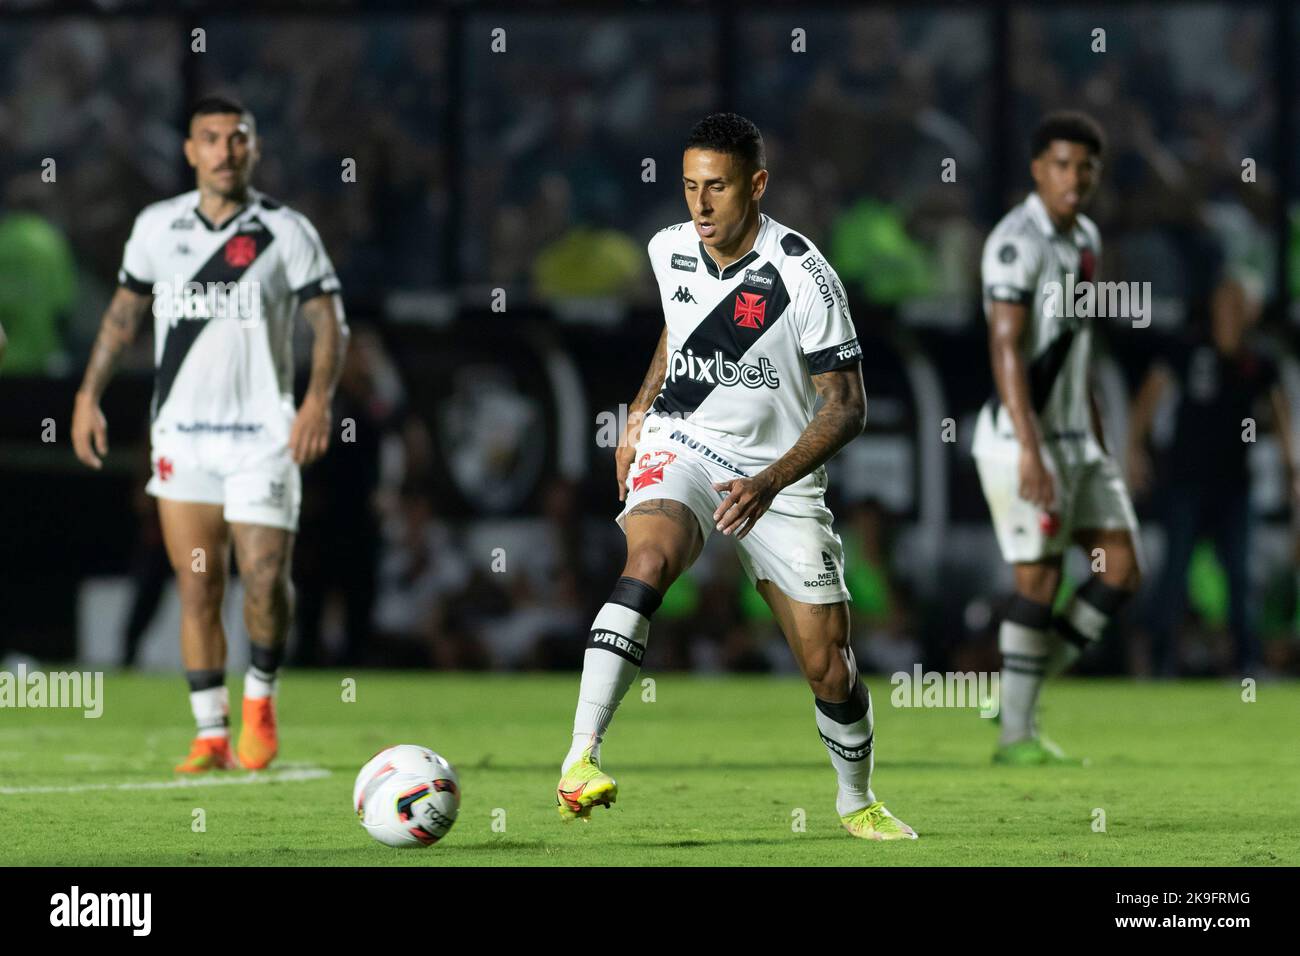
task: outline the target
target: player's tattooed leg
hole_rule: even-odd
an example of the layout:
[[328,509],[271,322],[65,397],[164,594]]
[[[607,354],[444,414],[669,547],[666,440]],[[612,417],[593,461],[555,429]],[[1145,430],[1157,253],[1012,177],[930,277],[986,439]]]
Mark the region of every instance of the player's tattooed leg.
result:
[[234,524],[232,528],[238,567],[245,593],[244,606],[245,621],[252,643],[266,648],[281,649],[286,641],[291,616],[293,592],[290,577],[293,534],[287,530],[260,525]]

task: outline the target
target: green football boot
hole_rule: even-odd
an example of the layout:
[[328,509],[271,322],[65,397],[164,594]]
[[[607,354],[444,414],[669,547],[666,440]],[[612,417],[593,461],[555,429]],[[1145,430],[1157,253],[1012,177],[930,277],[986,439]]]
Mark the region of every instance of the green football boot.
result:
[[603,772],[591,756],[591,751],[589,747],[564,773],[557,786],[557,810],[567,822],[578,818],[588,823],[592,807],[599,805],[607,808],[617,800],[617,784],[613,777]]

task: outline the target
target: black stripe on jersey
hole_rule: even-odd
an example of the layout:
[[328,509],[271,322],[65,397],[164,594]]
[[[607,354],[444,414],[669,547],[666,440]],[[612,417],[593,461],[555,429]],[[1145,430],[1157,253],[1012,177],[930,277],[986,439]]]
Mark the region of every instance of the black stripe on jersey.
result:
[[[757,328],[741,327],[736,317],[740,294],[755,295],[754,288],[742,283],[729,291],[715,307],[701,320],[682,345],[681,352],[707,358],[720,352],[725,360],[738,362],[754,343],[778,321],[790,306],[790,295],[776,267],[770,262],[754,271],[773,280],[771,290],[761,294],[764,307],[763,324]],[[655,412],[685,416],[693,413],[717,386],[717,382],[705,382],[685,377],[671,378],[671,354],[669,360],[670,369],[663,388],[651,406]]]
[[118,278],[119,280],[119,285],[134,293],[141,295],[153,295],[153,283],[142,281],[133,276],[124,269],[120,269]]
[[[260,228],[253,231],[237,231],[221,245],[189,281],[205,284],[211,282],[229,283],[238,281],[274,240],[274,235],[260,221],[255,220]],[[151,419],[156,418],[166,401],[182,363],[196,340],[211,319],[184,318],[178,320],[167,332],[161,356],[156,371]],[[251,258],[228,256],[235,242],[242,244],[249,239],[256,245]]]
[[861,361],[863,352],[857,336],[848,341],[813,352],[805,354],[806,363],[810,374],[818,374],[844,367]]
[[1073,329],[1064,331],[1037,357],[1030,364],[1028,370],[1031,403],[1036,413],[1041,413],[1045,408],[1058,375],[1066,360],[1074,339],[1075,333]]
[[716,263],[708,252],[702,240],[699,244],[700,255],[709,274],[716,279],[727,280],[733,277],[744,267],[758,258],[759,254],[756,250],[752,250],[740,259],[723,268],[720,274]]

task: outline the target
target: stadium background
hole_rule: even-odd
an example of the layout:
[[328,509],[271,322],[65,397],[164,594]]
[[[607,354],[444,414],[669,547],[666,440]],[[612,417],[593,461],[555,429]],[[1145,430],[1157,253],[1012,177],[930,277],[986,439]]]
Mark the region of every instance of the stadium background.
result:
[[[1293,357],[1300,314],[1300,77],[1293,65],[1300,20],[1286,3],[939,6],[587,5],[254,4],[233,15],[199,4],[64,5],[35,1],[0,8],[0,319],[11,341],[0,377],[0,654],[115,665],[133,641],[139,666],[173,666],[178,616],[144,484],[153,330],[145,330],[104,399],[113,452],[99,475],[76,463],[67,438],[72,400],[134,216],[143,205],[194,186],[180,151],[186,104],[202,92],[235,93],[255,112],[264,149],[255,185],[306,213],[319,228],[342,280],[355,338],[335,417],[356,419],[358,437],[309,471],[295,570],[302,626],[291,645],[298,662],[430,667],[574,668],[589,624],[622,565],[608,418],[635,395],[661,324],[643,245],[657,228],[687,218],[676,177],[682,139],[701,114],[727,108],[750,116],[765,132],[773,182],[763,211],[816,241],[844,280],[865,352],[869,429],[831,465],[832,504],[848,549],[858,658],[872,670],[994,666],[998,596],[1010,591],[968,452],[975,414],[991,387],[979,293],[978,252],[989,227],[1028,190],[1027,141],[1036,118],[1051,107],[1087,108],[1106,127],[1112,151],[1092,210],[1104,238],[1103,279],[1151,282],[1156,300],[1150,329],[1107,323],[1097,370],[1110,445],[1123,448],[1130,401],[1146,369],[1206,310],[1217,276],[1234,275],[1264,303],[1255,340],[1279,359],[1293,408],[1300,408],[1300,368]],[[657,617],[647,667],[789,671],[790,657],[725,541],[715,540]],[[1253,604],[1271,669],[1300,672],[1290,514],[1276,441],[1265,426],[1251,451],[1253,504],[1260,521],[1250,552]],[[1186,673],[1228,669],[1222,571],[1207,547],[1192,566],[1195,597],[1180,637]],[[1145,673],[1150,667],[1139,605],[1082,667],[1094,673]],[[1138,503],[1150,573],[1160,565],[1160,484]],[[231,594],[232,668],[243,659],[242,622]],[[490,53],[491,30],[506,30],[507,53]],[[793,28],[807,30],[807,53],[790,52]],[[956,159],[957,182],[940,182],[943,159]],[[1093,29],[1106,30],[1106,53],[1091,52]],[[1257,182],[1241,182],[1245,157],[1257,163]],[[656,182],[642,181],[643,159],[656,160]],[[491,311],[493,289],[505,290],[506,312]],[[356,182],[343,182],[344,160],[356,160]],[[942,441],[944,419],[955,422],[957,442]],[[205,53],[191,52],[195,29],[204,30]],[[55,160],[56,182],[42,181],[45,160]]]

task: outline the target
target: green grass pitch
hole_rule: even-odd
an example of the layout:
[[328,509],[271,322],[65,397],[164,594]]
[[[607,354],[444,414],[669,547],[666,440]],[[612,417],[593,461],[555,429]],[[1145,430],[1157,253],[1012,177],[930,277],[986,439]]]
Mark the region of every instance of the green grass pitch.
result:
[[[893,812],[919,830],[920,841],[879,844],[848,838],[834,812],[834,776],[815,730],[810,693],[800,679],[657,675],[652,703],[634,685],[604,746],[604,764],[621,784],[618,804],[594,811],[591,824],[564,823],[555,812],[553,790],[569,733],[577,675],[479,676],[356,672],[356,701],[343,702],[341,672],[287,673],[280,692],[281,757],[261,775],[240,771],[178,782],[170,768],[186,751],[192,731],[181,677],[108,675],[101,718],[85,720],[79,711],[0,709],[0,863],[18,865],[1294,865],[1300,862],[1300,829],[1294,807],[1300,788],[1300,685],[1263,683],[1251,704],[1233,682],[1162,683],[1067,680],[1048,686],[1043,725],[1069,753],[1091,758],[1084,768],[995,768],[989,761],[997,730],[971,710],[893,708],[885,679],[871,679],[876,725],[876,791]],[[394,743],[420,743],[439,751],[458,767],[464,795],[459,819],[449,836],[433,849],[395,850],[373,843],[348,808],[355,773],[373,752]],[[240,680],[231,684],[236,733]],[[203,809],[205,832],[194,832],[195,809]]]

